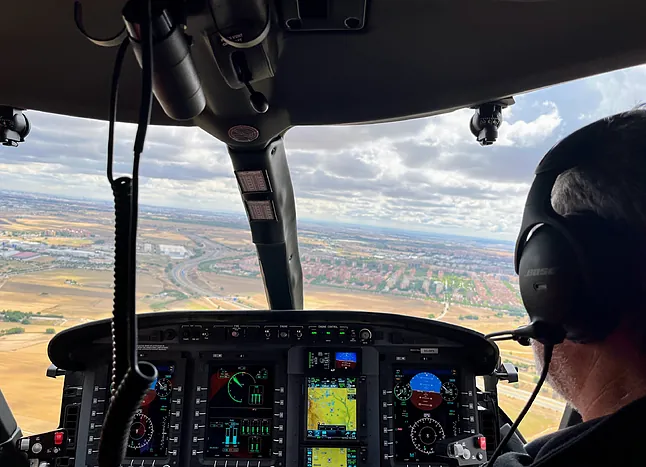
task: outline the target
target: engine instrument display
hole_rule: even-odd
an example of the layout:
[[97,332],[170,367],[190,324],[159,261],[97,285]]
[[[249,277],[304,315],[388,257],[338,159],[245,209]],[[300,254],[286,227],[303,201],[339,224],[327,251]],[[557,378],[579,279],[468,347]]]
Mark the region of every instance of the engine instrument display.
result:
[[307,377],[307,412],[306,416],[307,438],[320,440],[343,439],[356,439],[357,435],[357,377]]
[[415,368],[395,368],[394,373],[394,383],[393,394],[395,398],[394,409],[395,455],[396,461],[409,462],[423,462],[434,456],[436,443],[444,438],[458,436],[461,432],[458,408],[459,384],[459,375],[456,369],[439,368],[426,370]]
[[261,365],[233,365],[211,364],[209,370],[207,437],[205,457],[236,458],[271,458],[271,434],[274,396],[273,368]]
[[171,391],[174,383],[175,365],[171,362],[152,362],[158,370],[158,377],[151,385],[144,397],[140,407],[135,414],[130,430],[127,446],[126,457],[166,457],[168,452],[168,444],[170,425],[170,419]]
[[357,463],[357,448],[333,447],[308,447],[306,450],[306,467],[356,467]]

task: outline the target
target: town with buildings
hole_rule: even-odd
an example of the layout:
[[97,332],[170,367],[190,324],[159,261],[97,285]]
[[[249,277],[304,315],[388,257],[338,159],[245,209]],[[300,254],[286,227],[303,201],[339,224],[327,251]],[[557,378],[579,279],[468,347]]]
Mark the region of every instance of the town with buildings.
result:
[[[432,300],[507,311],[515,314],[523,311],[512,263],[512,244],[507,242],[345,225],[299,222],[299,247],[305,285]],[[113,264],[114,246],[113,213],[110,203],[45,198],[39,195],[3,192],[4,203],[0,210],[0,278],[46,269],[63,268],[110,270]],[[192,295],[203,293],[203,287],[192,287],[190,280],[192,270],[260,279],[260,269],[246,219],[238,214],[191,212],[162,208],[141,207],[137,248],[139,268],[160,268],[180,291]]]

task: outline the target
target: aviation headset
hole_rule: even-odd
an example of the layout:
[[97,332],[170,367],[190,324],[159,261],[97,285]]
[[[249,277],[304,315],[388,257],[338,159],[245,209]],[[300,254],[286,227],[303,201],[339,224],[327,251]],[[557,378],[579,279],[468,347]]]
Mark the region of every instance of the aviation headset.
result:
[[[620,317],[627,308],[635,305],[634,299],[645,285],[635,260],[642,257],[639,250],[646,232],[639,235],[636,230],[623,223],[602,218],[591,211],[579,212],[562,216],[555,212],[551,203],[552,190],[559,175],[595,157],[612,157],[612,147],[621,137],[622,130],[607,131],[613,124],[614,116],[587,125],[559,142],[544,156],[535,171],[535,178],[529,192],[524,211],[522,224],[516,244],[514,262],[519,281],[521,296],[532,323],[547,324],[565,334],[565,338],[577,342],[589,342],[605,338],[617,327]],[[625,123],[629,117],[621,116],[620,120]]]

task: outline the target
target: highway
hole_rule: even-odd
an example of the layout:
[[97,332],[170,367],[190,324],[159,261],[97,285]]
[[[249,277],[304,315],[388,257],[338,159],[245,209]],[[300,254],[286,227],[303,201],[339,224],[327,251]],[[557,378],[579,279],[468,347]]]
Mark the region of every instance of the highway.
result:
[[[499,383],[497,389],[500,398],[501,395],[521,400],[525,402],[530,398],[531,392],[520,389],[517,389],[504,383]],[[555,400],[549,397],[543,396],[539,394],[533,404],[562,413],[566,406],[565,402]]]
[[223,245],[215,243],[202,237],[193,236],[188,237],[197,244],[202,244],[205,253],[198,257],[190,258],[174,266],[169,273],[170,278],[174,280],[180,286],[182,290],[201,297],[210,298],[214,298],[220,300],[225,300],[241,308],[252,308],[248,306],[234,301],[227,296],[220,295],[213,290],[205,288],[191,281],[189,275],[198,268],[199,264],[203,262],[216,260],[225,256],[232,251]]
[[204,244],[205,253],[202,256],[191,258],[175,265],[170,272],[170,277],[181,286],[182,289],[191,293],[202,296],[221,298],[211,290],[207,290],[192,282],[188,277],[189,273],[197,268],[200,263],[207,261],[215,260],[225,255],[227,249],[221,245],[212,242],[201,237],[191,236],[190,238],[197,244]]

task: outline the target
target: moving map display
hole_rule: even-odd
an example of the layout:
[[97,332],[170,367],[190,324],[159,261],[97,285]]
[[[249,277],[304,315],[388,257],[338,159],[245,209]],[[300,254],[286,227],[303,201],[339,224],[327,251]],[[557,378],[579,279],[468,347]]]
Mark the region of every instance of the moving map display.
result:
[[308,439],[357,439],[357,377],[307,377],[307,412],[306,417],[307,435]]
[[459,378],[458,371],[454,369],[431,369],[427,371],[413,368],[395,368],[393,394],[395,398],[394,409],[395,455],[396,461],[409,462],[425,462],[435,454],[435,443],[447,437],[454,437],[460,435],[460,422],[458,410],[459,388]]
[[152,362],[158,371],[158,377],[151,385],[147,391],[139,408],[135,414],[131,426],[127,443],[126,457],[166,457],[168,452],[168,445],[170,425],[170,416],[171,392],[174,384],[175,364],[168,362]]
[[207,435],[205,451],[205,457],[240,458],[271,458],[271,440],[274,395],[273,368],[261,365],[231,365],[211,364],[209,374]]
[[306,467],[356,467],[357,463],[357,448],[314,447],[306,448]]

